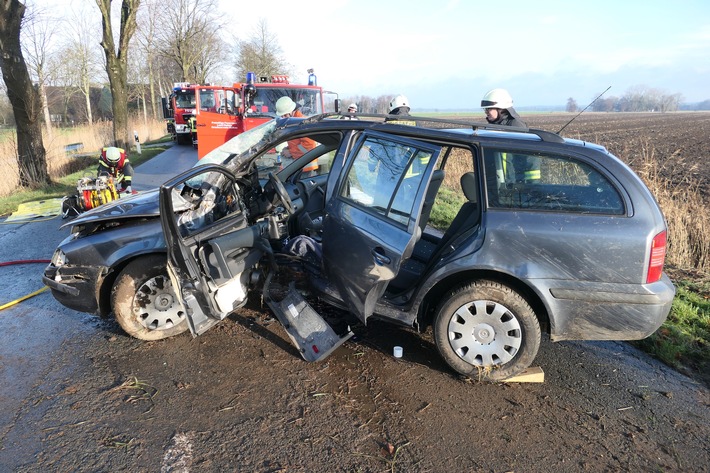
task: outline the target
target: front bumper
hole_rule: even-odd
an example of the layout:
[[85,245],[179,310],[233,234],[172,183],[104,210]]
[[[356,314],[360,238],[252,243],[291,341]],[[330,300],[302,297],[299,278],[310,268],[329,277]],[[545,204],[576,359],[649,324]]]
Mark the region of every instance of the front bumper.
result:
[[53,297],[64,306],[76,311],[100,314],[100,289],[108,268],[104,267],[84,267],[65,265],[58,268],[51,263],[45,269],[42,280],[51,290]]

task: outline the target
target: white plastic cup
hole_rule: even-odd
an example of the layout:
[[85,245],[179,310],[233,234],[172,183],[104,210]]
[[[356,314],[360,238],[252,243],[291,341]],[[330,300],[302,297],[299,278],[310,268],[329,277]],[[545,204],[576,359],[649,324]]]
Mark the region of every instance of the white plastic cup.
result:
[[393,354],[395,358],[401,358],[403,355],[403,348],[400,346],[395,346],[393,349]]

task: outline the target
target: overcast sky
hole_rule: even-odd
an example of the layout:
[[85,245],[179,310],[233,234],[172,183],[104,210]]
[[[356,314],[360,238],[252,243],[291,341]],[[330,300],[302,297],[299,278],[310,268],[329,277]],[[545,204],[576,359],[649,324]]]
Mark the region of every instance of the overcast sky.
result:
[[[246,39],[260,16],[266,19],[270,31],[276,34],[285,56],[305,81],[307,68],[315,68],[321,87],[336,91],[343,97],[358,95],[406,94],[414,108],[477,108],[483,94],[491,88],[502,87],[509,90],[517,106],[564,105],[571,96],[583,107],[610,85],[606,96],[621,96],[633,85],[659,89],[667,93],[682,93],[685,103],[710,99],[710,0],[605,0],[585,1],[364,0],[259,0],[247,8],[235,8],[231,30],[241,38]],[[220,0],[224,7],[244,4],[231,0]]]
[[[499,86],[509,90],[517,107],[564,105],[571,96],[582,107],[611,85],[606,97],[624,95],[631,87],[644,86],[670,94],[681,93],[685,103],[710,99],[710,0],[602,0],[586,1],[538,0],[534,1],[448,0],[218,0],[228,35],[244,40],[252,36],[261,17],[266,20],[269,31],[276,36],[286,60],[293,65],[297,82],[307,81],[307,68],[314,68],[322,87],[339,93],[342,98],[360,95],[406,94],[414,109],[478,109],[484,92]],[[37,5],[90,4],[97,13],[94,0],[33,0]]]

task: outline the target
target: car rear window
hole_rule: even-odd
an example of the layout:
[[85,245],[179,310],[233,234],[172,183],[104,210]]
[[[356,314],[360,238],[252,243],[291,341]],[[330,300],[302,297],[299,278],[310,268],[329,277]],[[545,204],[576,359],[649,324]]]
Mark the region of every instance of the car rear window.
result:
[[573,157],[558,155],[529,154],[501,149],[485,149],[484,154],[488,207],[493,208],[558,211],[566,212],[621,215],[625,213],[623,199],[612,182],[594,167]]

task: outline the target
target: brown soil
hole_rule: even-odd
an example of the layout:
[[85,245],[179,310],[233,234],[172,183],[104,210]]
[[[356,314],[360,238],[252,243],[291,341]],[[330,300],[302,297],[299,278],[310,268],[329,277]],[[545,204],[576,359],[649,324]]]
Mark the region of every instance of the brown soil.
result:
[[[5,440],[4,450],[11,450],[15,443],[39,438],[39,453],[16,471],[132,471],[367,472],[522,471],[710,471],[710,443],[708,435],[710,397],[708,390],[623,343],[544,343],[535,364],[544,367],[546,379],[542,384],[488,384],[456,377],[441,361],[430,337],[376,322],[354,329],[358,334],[322,363],[305,363],[290,344],[283,328],[256,305],[243,309],[198,339],[183,335],[167,341],[144,343],[127,337],[111,322],[99,323],[94,334],[70,339],[18,416],[18,422],[33,419],[33,429],[22,435],[15,430]],[[404,347],[404,357],[399,360],[390,355],[395,344]]]
[[[303,362],[284,330],[256,300],[251,303],[197,339],[185,334],[168,340],[146,343],[125,336],[114,322],[85,318],[84,329],[68,338],[50,360],[44,360],[43,375],[6,425],[0,426],[0,471],[262,472],[389,472],[710,471],[710,393],[707,388],[622,342],[543,342],[535,364],[545,370],[544,384],[483,383],[458,377],[442,363],[429,333],[423,334],[377,322],[353,328],[357,335],[320,364]],[[625,115],[610,123],[614,116],[589,114],[574,121],[564,132],[606,145],[616,155],[641,146],[650,135],[658,155],[704,165],[698,172],[707,178],[706,158],[710,155],[710,114],[674,115]],[[570,117],[526,116],[531,126],[557,131]],[[81,317],[72,311],[61,312],[56,302],[46,297],[46,317]],[[402,360],[391,356],[394,345],[405,348]]]

